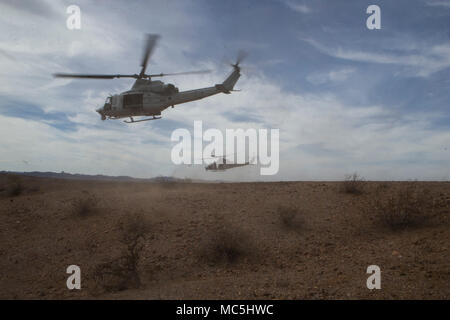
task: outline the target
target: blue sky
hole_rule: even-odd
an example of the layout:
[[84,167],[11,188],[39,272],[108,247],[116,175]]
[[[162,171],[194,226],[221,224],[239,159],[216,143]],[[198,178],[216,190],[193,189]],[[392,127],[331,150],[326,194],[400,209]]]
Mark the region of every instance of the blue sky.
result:
[[[5,0],[0,3],[0,132],[0,170],[30,171],[34,170],[147,177],[163,175],[208,179],[241,180],[336,180],[355,170],[368,179],[386,180],[409,179],[441,180],[450,178],[450,0],[371,1],[355,0],[190,1],[21,1]],[[244,73],[237,86],[243,92],[217,96],[165,110],[162,120],[128,126],[119,121],[101,121],[94,110],[103,103],[108,94],[128,90],[133,80],[64,80],[51,78],[53,72],[96,73],[138,73],[144,33],[159,33],[161,38],[148,69],[156,73],[209,68],[215,70],[210,74],[163,79],[185,90],[208,86],[222,81],[231,70],[225,61],[232,61],[241,48],[250,53],[244,64]],[[192,129],[194,120],[203,120],[205,128],[280,128],[280,170],[277,176],[261,177],[255,168],[242,168],[221,174],[208,174],[200,167],[176,167],[170,161],[170,133],[178,127]],[[66,7],[76,3],[81,9],[82,29],[71,31],[66,28]],[[381,30],[368,30],[366,8],[374,3],[381,8]]]

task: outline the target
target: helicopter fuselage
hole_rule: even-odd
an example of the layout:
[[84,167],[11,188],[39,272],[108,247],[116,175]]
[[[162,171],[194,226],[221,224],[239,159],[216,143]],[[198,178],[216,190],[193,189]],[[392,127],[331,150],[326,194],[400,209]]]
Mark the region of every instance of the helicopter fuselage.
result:
[[[224,93],[229,94],[233,89],[240,76],[240,69],[239,64],[246,55],[243,51],[239,52],[236,63],[230,65],[235,69],[225,80],[223,83],[210,87],[180,92],[173,84],[165,84],[161,81],[152,81],[152,78],[158,77],[179,75],[209,73],[210,70],[183,72],[164,74],[147,74],[146,70],[151,55],[159,38],[158,34],[147,34],[146,39],[144,53],[141,63],[141,69],[139,74],[91,74],[55,73],[54,76],[60,78],[93,79],[101,79],[132,78],[136,79],[132,88],[128,91],[118,94],[109,96],[104,105],[96,110],[100,115],[102,120],[111,119],[128,118],[132,121],[123,121],[128,123],[160,119],[161,112],[168,107],[205,98],[220,93]],[[133,119],[134,116],[146,116],[151,118],[136,120]]]
[[250,164],[249,162],[241,163],[242,164],[236,163],[218,163],[214,162],[205,167],[205,170],[215,172],[219,172],[224,171],[235,168],[249,165]]
[[115,95],[108,97],[103,107],[96,110],[101,116],[103,120],[125,118],[129,117],[133,120],[132,116],[160,116],[162,111],[171,106],[202,99],[220,93],[230,93],[234,86],[240,76],[239,69],[235,69],[230,75],[222,84],[218,84],[214,86],[179,92],[177,88],[171,84],[165,84],[160,81],[154,81],[143,79],[136,80],[131,90]]

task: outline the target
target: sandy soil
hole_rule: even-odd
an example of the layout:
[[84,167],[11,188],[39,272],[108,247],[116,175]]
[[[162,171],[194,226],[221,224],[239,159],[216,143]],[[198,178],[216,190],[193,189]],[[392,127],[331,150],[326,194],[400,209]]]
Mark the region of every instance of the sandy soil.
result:
[[[56,180],[40,178],[22,178],[23,191],[17,196],[8,195],[6,177],[0,178],[0,281],[0,299],[118,299],[407,299],[450,299],[450,227],[449,223],[450,201],[450,182],[417,182],[424,188],[429,190],[434,204],[426,222],[399,230],[392,230],[379,223],[373,211],[373,200],[377,197],[388,197],[405,186],[403,182],[365,183],[363,194],[343,194],[340,182],[239,183],[173,183],[103,182]],[[82,274],[82,289],[69,291],[66,286],[66,267],[73,264],[80,266]],[[368,290],[366,286],[366,267],[374,263],[382,269],[381,290]],[[287,224],[280,218],[280,205],[295,213]],[[87,198],[90,211],[82,213],[76,203]],[[124,237],[131,236],[138,232],[134,249]],[[130,255],[135,259],[130,268]]]

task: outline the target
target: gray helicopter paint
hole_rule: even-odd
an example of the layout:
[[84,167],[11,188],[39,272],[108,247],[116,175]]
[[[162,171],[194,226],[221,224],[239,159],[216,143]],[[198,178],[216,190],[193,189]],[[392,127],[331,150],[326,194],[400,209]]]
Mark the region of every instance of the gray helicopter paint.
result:
[[[160,36],[148,34],[143,57],[141,64],[141,70],[139,74],[74,74],[58,73],[53,76],[62,78],[95,79],[136,78],[135,82],[130,90],[119,94],[108,97],[103,107],[96,110],[101,116],[101,120],[111,119],[130,118],[132,122],[160,119],[161,112],[170,106],[174,107],[176,105],[202,99],[220,93],[224,93],[229,94],[233,89],[240,76],[240,69],[239,64],[246,55],[243,51],[239,53],[236,63],[231,66],[235,69],[222,84],[216,84],[216,86],[180,92],[173,84],[165,84],[160,80],[152,81],[151,79],[157,77],[190,74],[206,73],[210,71],[196,71],[166,74],[145,74],[149,59]],[[152,116],[152,118],[134,121],[133,116]]]
[[[140,89],[127,91],[119,95],[112,96],[112,105],[111,110],[105,110],[105,107],[98,109],[97,112],[113,119],[123,118],[131,116],[156,116],[160,115],[162,111],[171,106],[172,106],[198,100],[220,93],[229,93],[234,87],[240,76],[240,70],[236,69],[231,74],[221,85],[217,85],[213,87],[209,87],[197,89],[175,93],[171,95],[164,95],[157,93],[151,91],[153,87],[152,82],[148,81],[148,88],[143,88],[141,83]],[[130,94],[143,94],[143,103],[141,108],[126,108],[124,105],[124,96]]]

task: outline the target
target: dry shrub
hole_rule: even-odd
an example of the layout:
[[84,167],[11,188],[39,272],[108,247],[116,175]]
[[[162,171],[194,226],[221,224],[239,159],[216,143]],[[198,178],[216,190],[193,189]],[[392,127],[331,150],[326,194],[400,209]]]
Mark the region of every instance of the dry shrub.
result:
[[302,230],[304,226],[305,223],[304,218],[299,210],[293,207],[283,206],[279,206],[277,210],[278,215],[281,226],[286,229],[298,232]]
[[400,189],[396,190],[392,190],[392,193],[386,197],[382,197],[378,196],[371,208],[375,214],[376,221],[383,226],[387,227],[392,230],[398,230],[410,227],[418,227],[424,225],[432,216],[435,205],[435,200],[428,190],[422,188],[415,182],[409,183],[405,186],[400,186]]
[[230,265],[235,264],[246,258],[251,254],[252,250],[250,250],[251,246],[245,234],[239,229],[229,226],[224,226],[216,232],[211,233],[202,246],[199,255],[200,259],[207,262],[210,265]]
[[72,206],[72,212],[77,216],[82,217],[86,217],[91,215],[98,211],[98,200],[95,196],[91,194],[86,191],[84,191],[82,195],[77,198],[73,199],[71,204]]
[[94,277],[97,287],[109,292],[114,292],[129,289],[141,287],[141,279],[139,273],[139,263],[143,248],[145,235],[149,232],[149,223],[142,214],[134,214],[127,217],[119,223],[120,236],[119,241],[124,245],[121,255],[117,258],[111,261],[97,265],[94,271]]
[[355,172],[356,173],[350,174],[345,176],[345,180],[342,183],[342,190],[344,193],[355,194],[359,194],[363,193],[365,185],[365,180],[359,174]]
[[6,191],[6,195],[10,197],[14,197],[19,195],[23,193],[24,189],[25,189],[21,178],[19,176],[11,175],[12,176],[8,176],[7,181]]

